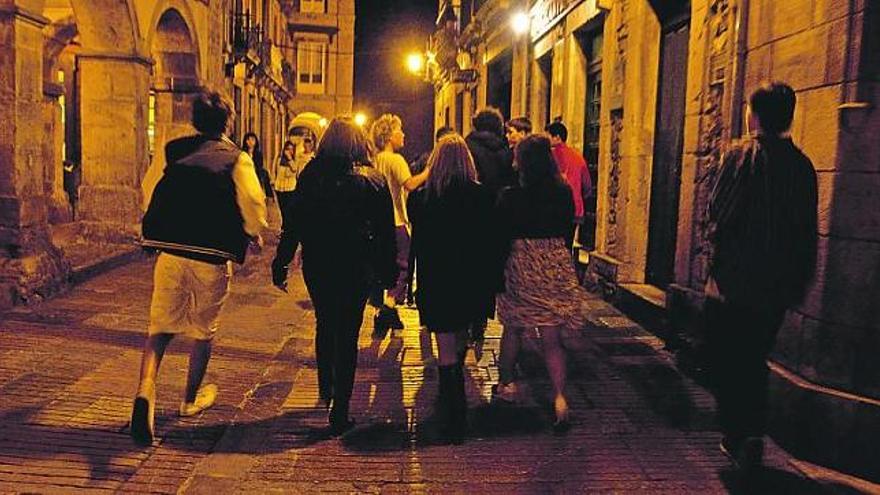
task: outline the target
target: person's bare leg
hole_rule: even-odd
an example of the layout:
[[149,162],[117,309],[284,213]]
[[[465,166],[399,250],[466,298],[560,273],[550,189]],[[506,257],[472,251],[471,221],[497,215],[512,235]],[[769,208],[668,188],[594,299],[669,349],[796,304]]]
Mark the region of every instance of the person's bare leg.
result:
[[195,401],[198,390],[202,383],[211,356],[212,348],[212,340],[195,340],[190,353],[189,364],[185,394],[185,402],[192,403]]
[[520,349],[520,339],[523,332],[520,327],[505,327],[502,332],[500,347],[499,364],[499,380],[501,384],[508,384],[514,381],[515,377],[515,368],[517,359]]
[[151,394],[154,387],[160,364],[168,345],[174,337],[174,334],[164,333],[149,335],[145,343],[140,372],[140,377],[138,389],[138,395],[145,394]]
[[564,393],[566,378],[566,360],[565,351],[561,342],[561,329],[558,327],[544,327],[540,329],[545,357],[545,363],[552,383],[554,394],[554,406],[557,422],[567,421],[568,405]]

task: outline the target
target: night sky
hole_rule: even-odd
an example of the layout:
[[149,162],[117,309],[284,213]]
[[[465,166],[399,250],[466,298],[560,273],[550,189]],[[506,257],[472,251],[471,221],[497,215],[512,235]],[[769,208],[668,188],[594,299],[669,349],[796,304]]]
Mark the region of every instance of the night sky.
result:
[[382,113],[389,112],[399,115],[403,119],[406,144],[403,153],[409,160],[432,146],[433,121],[433,87],[405,69],[405,56],[412,51],[424,52],[427,40],[433,30],[437,9],[438,0],[356,0],[354,112],[365,112],[371,120]]

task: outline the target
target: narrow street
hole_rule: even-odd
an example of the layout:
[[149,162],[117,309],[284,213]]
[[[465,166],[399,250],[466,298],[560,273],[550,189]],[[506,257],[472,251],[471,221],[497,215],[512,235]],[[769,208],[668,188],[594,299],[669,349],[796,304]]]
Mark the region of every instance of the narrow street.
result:
[[320,492],[377,493],[814,493],[817,488],[793,470],[780,450],[769,445],[766,473],[754,485],[743,486],[719,451],[710,394],[677,372],[660,342],[602,300],[591,301],[591,327],[568,336],[570,380],[568,390],[573,410],[573,429],[565,436],[552,435],[547,379],[531,338],[521,364],[525,377],[521,405],[489,405],[490,386],[497,381],[496,358],[501,328],[493,321],[479,359],[470,351],[467,362],[471,436],[463,446],[439,446],[432,414],[437,380],[429,343],[420,333],[415,310],[405,310],[406,330],[381,342],[371,341],[371,318],[365,318],[353,405],[357,428],[342,438],[330,438],[325,430],[326,413],[318,404],[313,344],[313,314],[298,271],[292,276],[289,296],[270,287],[267,277],[270,253],[263,253],[238,271],[206,379],[221,387],[217,405],[200,416],[183,420],[176,415],[186,373],[187,345],[182,339],[173,344],[161,367],[157,413],[158,439],[151,448],[139,449],[129,439],[126,428],[148,314],[153,259],[144,259],[97,277],[52,300],[36,306],[15,308],[0,319],[0,492],[59,493],[90,491],[181,493],[299,493]]

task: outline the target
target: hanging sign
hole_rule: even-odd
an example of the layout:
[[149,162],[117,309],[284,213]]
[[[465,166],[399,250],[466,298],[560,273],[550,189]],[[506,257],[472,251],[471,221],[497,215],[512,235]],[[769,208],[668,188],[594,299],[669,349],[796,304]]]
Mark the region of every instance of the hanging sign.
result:
[[530,37],[533,42],[537,40],[541,37],[554,26],[579,4],[585,0],[537,0],[530,10]]

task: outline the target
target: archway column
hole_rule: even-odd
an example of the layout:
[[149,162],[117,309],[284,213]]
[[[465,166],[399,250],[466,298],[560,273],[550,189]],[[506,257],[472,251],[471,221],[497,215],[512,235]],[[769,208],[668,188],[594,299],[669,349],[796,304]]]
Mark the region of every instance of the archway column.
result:
[[151,59],[139,55],[112,53],[80,53],[77,58],[77,74],[80,91],[80,121],[82,140],[82,163],[83,179],[80,191],[79,212],[83,221],[128,226],[121,231],[134,234],[133,227],[140,222],[142,213],[140,183],[148,164],[147,119]]
[[44,111],[43,82],[43,28],[50,22],[39,14],[40,2],[22,2],[0,0],[0,307],[25,299],[39,289],[62,277],[66,270],[58,250],[53,247],[48,236],[46,199],[43,156],[41,139],[44,135],[42,116]]

